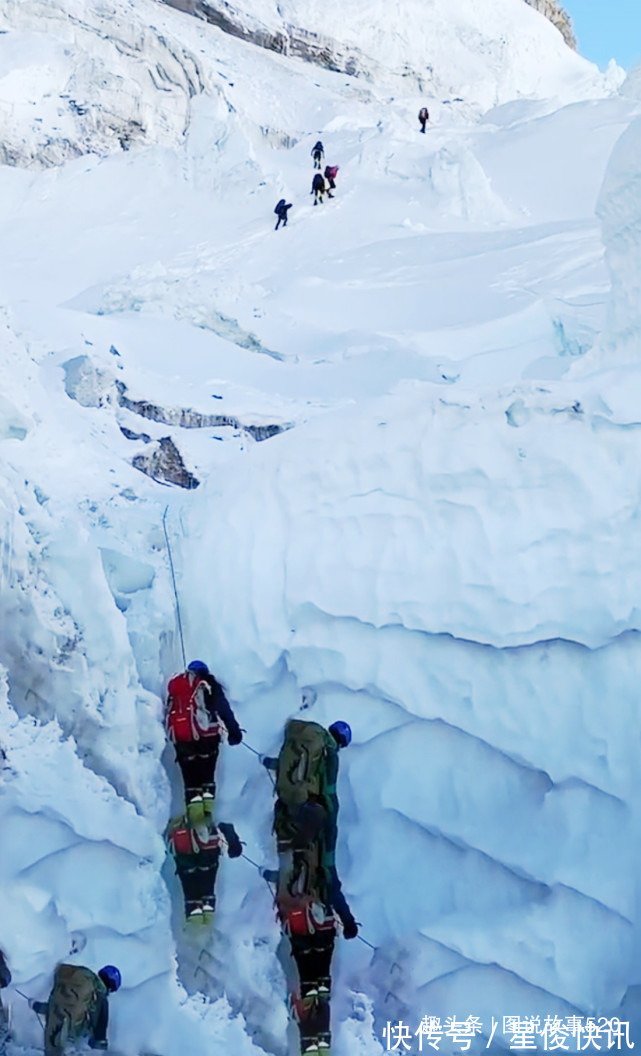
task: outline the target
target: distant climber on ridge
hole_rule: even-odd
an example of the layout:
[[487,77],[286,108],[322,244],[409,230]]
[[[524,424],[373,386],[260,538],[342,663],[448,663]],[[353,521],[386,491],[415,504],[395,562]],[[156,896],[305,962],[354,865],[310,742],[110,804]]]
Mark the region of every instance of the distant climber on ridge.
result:
[[112,965],[105,966],[96,974],[88,968],[69,964],[60,964],[55,968],[53,988],[47,1002],[29,1001],[30,1007],[37,1013],[46,1016],[45,1031],[45,1056],[61,1056],[68,1041],[87,1038],[92,1049],[107,1049],[108,1005],[108,995],[120,989],[121,977],[119,969]]
[[323,202],[323,195],[326,193],[327,189],[323,176],[319,171],[313,177],[312,189],[309,193],[314,194],[314,206],[318,205],[318,201]]
[[318,141],[312,149],[311,153],[314,163],[314,168],[321,170],[321,161],[324,156],[324,150],[323,145],[321,141]]
[[340,167],[336,166],[332,166],[326,165],[324,172],[324,176],[327,181],[329,186],[328,195],[329,198],[334,198],[333,194],[331,193],[336,187],[335,180]]
[[429,119],[429,113],[427,107],[422,107],[419,111],[418,118],[421,125],[421,132],[425,133],[427,123]]
[[300,981],[299,992],[293,1000],[299,1026],[302,1054],[330,1053],[330,966],[337,930],[336,915],[341,920],[345,938],[356,938],[358,928],[341,888],[335,865],[338,804],[336,789],[338,770],[338,751],[351,742],[351,731],[347,722],[337,721],[327,731],[317,723],[293,719],[287,723],[283,745],[277,758],[263,757],[263,766],[277,773],[274,824],[279,860],[278,871],[263,871],[265,878],[276,884],[276,906],[283,929],[289,938]]
[[186,672],[175,676],[169,682],[166,721],[168,735],[174,744],[177,761],[183,776],[187,811],[192,823],[212,813],[215,796],[215,771],[221,740],[221,723],[227,732],[229,744],[233,746],[242,743],[242,733],[223,690],[204,662],[197,659],[189,664]]
[[175,860],[177,874],[182,885],[185,904],[185,918],[190,922],[211,923],[216,904],[215,886],[221,855],[226,853],[231,859],[242,855],[242,845],[233,826],[228,823],[213,824],[209,819],[195,826],[190,826],[189,821],[185,816],[171,823],[168,834],[169,848]]
[[275,228],[277,231],[282,221],[283,226],[287,226],[288,215],[288,210],[292,207],[292,203],[287,204],[283,198],[277,204],[274,210],[278,218]]

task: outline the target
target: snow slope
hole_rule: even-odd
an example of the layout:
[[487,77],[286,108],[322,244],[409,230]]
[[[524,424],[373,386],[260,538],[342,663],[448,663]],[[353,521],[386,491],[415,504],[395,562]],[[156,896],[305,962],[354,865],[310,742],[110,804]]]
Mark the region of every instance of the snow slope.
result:
[[[428,136],[415,127],[420,96],[324,70],[260,49],[152,2],[42,6],[27,2],[3,6],[0,66],[7,165],[0,168],[2,387],[0,398],[0,663],[6,674],[0,705],[2,855],[0,945],[7,950],[18,989],[42,998],[58,958],[119,963],[126,982],[111,1004],[114,1048],[129,1053],[286,1052],[285,962],[267,888],[248,860],[223,863],[215,934],[190,937],[182,928],[180,894],[159,838],[181,791],[161,725],[163,687],[181,659],[162,517],[166,510],[189,654],[205,658],[225,682],[252,749],[275,752],[288,715],[351,721],[355,743],[341,756],[339,870],[366,942],[338,943],[333,1011],[337,1056],[380,1053],[387,1020],[479,1015],[488,1038],[491,1016],[612,1014],[625,994],[628,1017],[639,985],[639,734],[638,385],[638,101],[633,90],[600,99],[580,59],[540,43],[556,31],[525,5],[509,5],[532,59],[511,82],[479,43],[477,17],[456,5],[474,59],[457,58],[452,85],[486,84],[457,108],[438,102]],[[225,748],[220,769],[220,817],[235,822],[252,861],[272,865],[271,786],[250,751]],[[312,207],[310,147],[320,135],[339,170],[337,199]],[[158,453],[168,437],[200,484],[193,491],[168,486]],[[9,993],[19,1050],[38,1044],[38,1026],[14,988]],[[294,203],[287,229],[273,233],[273,205],[284,194]],[[121,150],[120,131],[139,119],[144,130]],[[508,100],[476,121],[472,105],[498,99]]]
[[301,57],[320,66],[379,83],[384,82],[406,95],[408,86],[438,98],[462,97],[485,108],[516,97],[546,94],[568,99],[602,94],[605,82],[615,83],[621,72],[613,66],[605,79],[585,60],[571,51],[559,30],[542,14],[518,0],[433,0],[428,6],[418,0],[398,0],[392,5],[361,0],[316,2],[293,0],[255,0],[249,6],[217,0],[165,0],[173,6],[200,16],[232,34],[278,52]]

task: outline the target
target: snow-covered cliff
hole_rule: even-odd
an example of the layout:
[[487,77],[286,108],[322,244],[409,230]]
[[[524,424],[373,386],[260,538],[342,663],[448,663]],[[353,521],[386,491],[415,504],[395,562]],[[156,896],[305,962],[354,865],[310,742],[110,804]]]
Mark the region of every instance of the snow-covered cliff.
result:
[[567,12],[557,0],[525,0],[529,4],[550,20],[555,27],[560,31],[566,43],[571,48],[576,49],[577,44],[573,29],[572,22]]
[[574,45],[570,21],[561,6],[549,0],[526,0],[543,18],[524,8],[522,0],[495,0],[478,4],[469,0],[436,0],[427,6],[420,0],[403,0],[377,8],[361,0],[301,4],[298,0],[260,0],[246,7],[223,0],[165,0],[179,10],[194,14],[232,35],[286,55],[297,56],[324,67],[375,82],[392,84],[398,92],[410,87],[437,98],[461,97],[485,108],[521,95],[557,95],[566,99],[602,92],[604,83],[591,65],[576,55],[570,55],[565,44]]
[[[162,831],[182,792],[160,722],[165,679],[182,663],[163,520],[173,549],[187,651],[208,661],[225,683],[252,749],[272,753],[289,714],[351,721],[354,745],[341,755],[339,871],[366,942],[338,943],[333,1013],[336,1056],[378,1055],[388,1020],[479,1015],[487,1045],[493,1015],[611,1015],[626,993],[625,1018],[633,1017],[639,962],[639,479],[638,146],[639,99],[632,80],[620,97],[524,3],[433,5],[421,21],[409,0],[379,22],[356,3],[341,22],[337,6],[256,6],[252,18],[269,29],[299,26],[359,56],[364,76],[352,77],[246,41],[151,0],[48,4],[4,3],[0,55],[0,115],[6,164],[0,167],[0,357],[0,734],[1,906],[0,937],[20,991],[44,998],[56,959],[119,963],[125,984],[111,1002],[113,1047],[126,1054],[286,1053],[286,987],[271,897],[250,861],[222,863],[215,931],[195,938],[183,931],[180,892],[163,856]],[[249,750],[224,747],[219,778],[219,817],[236,822],[251,861],[273,866],[270,781]],[[339,171],[336,197],[317,208],[310,203],[311,147],[320,136]],[[39,1027],[15,988],[8,989],[18,1051],[37,1046]],[[417,129],[422,76],[435,86],[427,135]],[[287,228],[274,233],[273,204],[284,194],[293,204]],[[160,473],[170,442],[186,474]]]

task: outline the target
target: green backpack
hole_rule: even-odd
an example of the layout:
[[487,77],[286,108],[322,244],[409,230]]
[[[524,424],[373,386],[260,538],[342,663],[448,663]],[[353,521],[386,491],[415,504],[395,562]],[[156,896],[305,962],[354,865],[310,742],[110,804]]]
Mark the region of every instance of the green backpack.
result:
[[96,974],[86,967],[63,964],[59,964],[55,971],[53,988],[49,1001],[49,1018],[55,1019],[60,1026],[65,1021],[67,1036],[78,1037],[90,1026],[92,1016],[100,993],[106,988]]
[[[276,786],[278,800],[275,812],[274,828],[278,839],[305,846],[314,838],[312,831],[309,837],[303,836],[301,823],[304,810],[312,804],[326,812],[331,808],[331,800],[335,793],[335,787],[328,782],[327,762],[329,754],[337,751],[335,741],[325,728],[314,722],[292,719],[286,723],[284,740],[278,759]],[[322,828],[321,820],[309,811],[304,824],[309,824],[310,816],[313,831],[315,824]]]

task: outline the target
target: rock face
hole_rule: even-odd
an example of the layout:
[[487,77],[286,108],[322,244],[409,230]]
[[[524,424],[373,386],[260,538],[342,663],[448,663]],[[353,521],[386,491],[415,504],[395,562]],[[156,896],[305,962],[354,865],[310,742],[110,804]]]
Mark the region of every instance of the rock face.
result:
[[526,0],[524,1],[540,12],[554,24],[558,28],[569,47],[575,50],[577,49],[577,43],[570,17],[567,13],[556,0]]
[[[38,169],[56,166],[89,153],[104,155],[152,144],[171,146],[180,144],[191,120],[191,99],[205,89],[205,79],[198,57],[151,24],[150,10],[137,11],[131,6],[125,19],[117,5],[104,4],[97,10],[72,0],[51,4],[36,0],[6,0],[0,13],[0,93],[7,103],[0,118],[0,164]],[[75,56],[70,77],[70,48]]]
[[[317,66],[405,92],[416,92],[449,102],[459,98],[487,109],[521,96],[558,96],[564,102],[609,90],[595,67],[567,48],[577,49],[570,19],[557,0],[526,0],[525,4],[509,0],[434,0],[427,6],[419,0],[398,0],[393,7],[371,0],[351,0],[347,6],[340,0],[254,0],[250,6],[241,0],[163,0],[167,4],[207,22],[229,35],[283,55],[301,58]],[[563,34],[561,38],[551,29],[550,22]],[[545,16],[537,18],[527,7]]]
[[187,489],[193,489],[199,486],[199,481],[186,467],[179,451],[171,437],[163,437],[158,443],[150,454],[140,454],[133,457],[132,465],[155,480],[175,484]]

